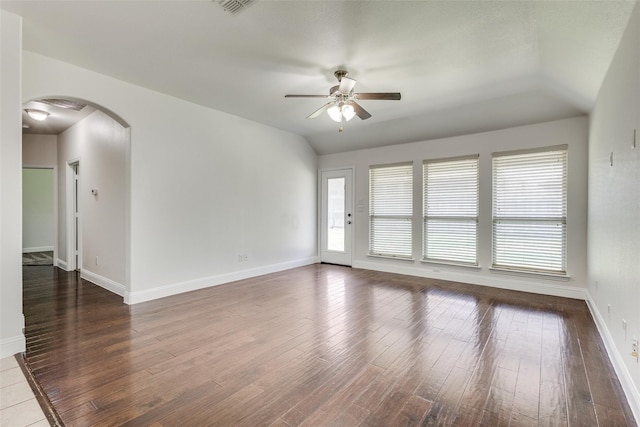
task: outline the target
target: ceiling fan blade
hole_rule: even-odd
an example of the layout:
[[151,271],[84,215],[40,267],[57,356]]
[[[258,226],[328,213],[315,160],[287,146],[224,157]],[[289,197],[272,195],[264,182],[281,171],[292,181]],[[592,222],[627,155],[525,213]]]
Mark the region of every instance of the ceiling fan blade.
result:
[[327,95],[307,95],[301,94],[303,95],[293,94],[292,94],[285,95],[285,98],[329,98],[329,96]]
[[307,117],[308,119],[312,119],[317,117],[321,115],[324,112],[331,106],[334,105],[334,102],[329,102],[308,116]]
[[353,95],[356,99],[363,100],[401,100],[401,93],[357,93]]
[[357,103],[352,101],[350,104],[354,107],[354,110],[356,114],[360,119],[365,120],[371,117],[371,114],[368,112],[361,106]]
[[350,78],[345,76],[343,76],[340,81],[339,89],[338,89],[340,93],[344,95],[348,95],[353,89],[356,83],[356,80]]

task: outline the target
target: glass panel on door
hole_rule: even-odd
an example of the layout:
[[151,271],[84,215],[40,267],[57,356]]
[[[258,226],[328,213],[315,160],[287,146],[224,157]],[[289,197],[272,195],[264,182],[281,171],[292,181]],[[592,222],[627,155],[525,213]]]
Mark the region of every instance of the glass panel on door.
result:
[[344,251],[345,223],[345,177],[331,178],[327,179],[328,190],[327,213],[327,250],[332,251]]

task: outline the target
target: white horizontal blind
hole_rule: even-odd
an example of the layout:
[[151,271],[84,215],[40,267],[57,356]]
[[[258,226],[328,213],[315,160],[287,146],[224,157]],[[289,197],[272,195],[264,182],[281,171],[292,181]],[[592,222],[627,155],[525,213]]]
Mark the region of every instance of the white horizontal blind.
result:
[[413,204],[413,167],[412,162],[392,165],[371,166],[369,172],[369,204],[370,226],[369,253],[373,255],[406,258],[412,258],[412,226]]
[[423,169],[424,192],[423,197],[423,259],[428,261],[447,262],[471,265],[477,265],[478,192],[478,155],[471,157],[443,160],[428,160],[424,162]]
[[497,268],[558,274],[566,274],[566,246],[567,186],[567,147],[563,146],[539,151],[518,153],[494,154],[493,161],[493,267]]

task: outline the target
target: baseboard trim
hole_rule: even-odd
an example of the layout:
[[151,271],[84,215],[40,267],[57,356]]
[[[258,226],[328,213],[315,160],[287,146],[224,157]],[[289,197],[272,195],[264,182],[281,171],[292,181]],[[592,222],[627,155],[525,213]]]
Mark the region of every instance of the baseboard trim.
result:
[[67,263],[59,258],[58,258],[56,262],[57,267],[65,271],[69,271]]
[[353,268],[363,269],[421,277],[444,280],[503,289],[584,300],[586,299],[586,290],[582,288],[564,285],[557,283],[537,281],[533,281],[519,276],[510,276],[508,277],[504,274],[493,274],[490,276],[474,274],[462,270],[458,271],[443,271],[435,272],[431,269],[420,268],[413,266],[397,264],[378,263],[370,261],[354,261]]
[[135,304],[201,289],[268,274],[313,264],[318,263],[320,259],[316,256],[296,260],[227,273],[178,283],[161,286],[142,291],[125,292],[124,298],[125,304]]
[[26,339],[23,333],[20,335],[0,340],[0,359],[13,356],[16,354],[26,352]]
[[91,282],[111,292],[124,297],[125,293],[125,286],[110,279],[104,277],[92,272],[82,268],[81,273],[81,278]]
[[22,253],[44,252],[50,251],[54,251],[54,246],[44,246],[42,247],[34,247],[24,248],[22,249]]
[[620,352],[616,345],[603,317],[596,305],[589,292],[586,292],[587,297],[586,302],[602,338],[608,355],[620,382],[634,416],[637,424],[640,425],[640,393],[637,388]]

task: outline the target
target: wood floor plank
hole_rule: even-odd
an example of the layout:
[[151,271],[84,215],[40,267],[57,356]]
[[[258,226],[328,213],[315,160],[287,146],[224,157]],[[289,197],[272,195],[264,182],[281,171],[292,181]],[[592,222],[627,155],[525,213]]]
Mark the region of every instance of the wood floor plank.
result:
[[493,426],[550,425],[635,426],[635,421],[586,305],[581,301],[328,265],[313,265],[130,306],[123,304],[122,298],[79,278],[77,273],[46,266],[24,267],[24,305],[27,345],[26,362],[66,426],[108,425],[141,426],[209,425],[258,426],[416,426],[420,425]]

